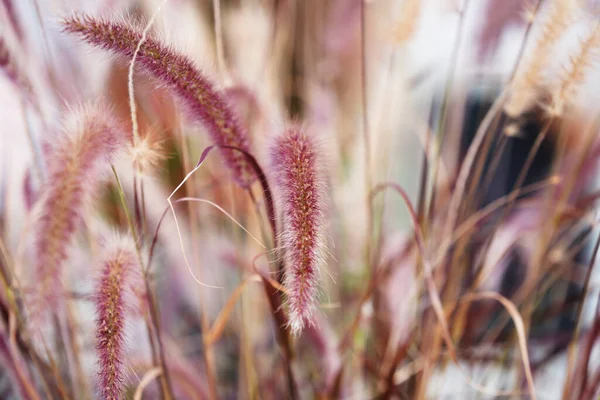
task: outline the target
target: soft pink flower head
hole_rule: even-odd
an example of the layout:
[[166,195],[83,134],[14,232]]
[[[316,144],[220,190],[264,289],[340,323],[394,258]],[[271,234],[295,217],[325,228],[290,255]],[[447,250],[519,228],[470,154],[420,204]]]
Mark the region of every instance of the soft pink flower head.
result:
[[[213,142],[218,145],[236,147],[249,153],[250,146],[248,134],[222,92],[215,87],[194,65],[190,59],[178,53],[171,48],[152,37],[147,37],[139,50],[136,60],[136,66],[169,88],[181,101],[187,109],[192,119],[202,123],[206,126]],[[136,49],[143,36],[143,31],[129,24],[121,22],[103,20],[84,15],[75,15],[64,20],[65,31],[76,34],[92,45],[111,51],[115,55],[128,61],[132,59]],[[255,179],[254,171],[241,152],[229,149],[221,149],[221,153],[237,182],[244,187],[249,186]]]
[[306,134],[298,126],[293,126],[275,141],[272,154],[272,164],[276,174],[276,186],[283,213],[283,233],[281,239],[285,255],[285,274],[284,285],[288,291],[289,315],[289,324],[293,335],[299,335],[307,322],[312,324],[312,314],[318,293],[319,263],[324,247],[323,231],[326,196],[324,190],[324,182],[319,151],[314,139]]
[[136,253],[133,240],[127,237],[117,238],[104,247],[100,275],[97,280],[94,297],[96,310],[96,347],[99,369],[99,387],[103,399],[114,400],[124,398],[123,383],[125,377],[124,364],[126,354],[125,337],[125,327],[127,319],[137,313],[139,302],[139,292],[143,290],[140,265]]
[[35,222],[35,269],[36,289],[32,306],[34,315],[45,310],[56,310],[62,291],[62,272],[71,242],[79,224],[85,203],[91,199],[98,183],[109,169],[110,161],[118,150],[126,145],[128,138],[124,130],[106,107],[100,104],[71,110],[66,118],[63,133],[48,144],[47,169],[47,180],[41,190],[40,199],[36,207],[39,217]]

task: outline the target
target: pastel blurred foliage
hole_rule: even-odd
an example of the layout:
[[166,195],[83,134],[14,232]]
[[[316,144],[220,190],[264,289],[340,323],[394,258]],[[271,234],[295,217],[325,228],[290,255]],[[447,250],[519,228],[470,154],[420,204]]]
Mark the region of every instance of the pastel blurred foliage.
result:
[[600,113],[599,24],[598,3],[592,0],[243,0],[0,0],[0,398],[325,399],[484,398],[593,399],[600,387],[600,273],[595,266]]

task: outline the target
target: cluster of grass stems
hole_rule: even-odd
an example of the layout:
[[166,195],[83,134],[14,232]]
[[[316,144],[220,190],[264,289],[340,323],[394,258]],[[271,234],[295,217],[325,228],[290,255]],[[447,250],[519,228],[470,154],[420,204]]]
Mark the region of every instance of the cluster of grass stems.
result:
[[[376,22],[378,2],[330,1],[180,2],[125,1],[128,16],[86,14],[75,9],[52,16],[69,48],[60,68],[54,38],[46,33],[40,62],[28,67],[27,25],[20,20],[14,0],[1,1],[0,71],[18,95],[26,129],[8,134],[27,136],[29,163],[22,184],[23,219],[13,220],[7,207],[0,208],[0,394],[3,398],[54,399],[378,398],[435,398],[446,393],[479,397],[593,399],[600,389],[600,368],[592,354],[600,336],[600,304],[592,276],[600,239],[594,236],[597,193],[590,189],[600,153],[598,107],[579,107],[575,98],[600,49],[600,19],[576,0],[530,1],[523,10],[525,33],[514,67],[481,120],[462,160],[448,161],[462,136],[454,128],[453,104],[460,91],[457,66],[469,0],[460,5],[453,56],[432,126],[418,123],[422,161],[407,172],[418,185],[413,194],[385,169],[395,150],[389,143],[394,130],[376,123],[378,110],[372,105],[373,78],[368,35]],[[253,43],[230,43],[224,16],[242,7],[260,9],[271,20],[263,77],[250,86],[231,53]],[[166,8],[186,6],[206,26],[216,61],[215,73],[204,72],[186,53],[167,43],[154,25]],[[523,135],[533,135],[533,143],[507,194],[485,204],[481,196],[491,187],[505,147]],[[404,55],[425,6],[418,0],[403,0],[385,45]],[[555,58],[555,47],[575,20],[586,29],[558,71],[547,68]],[[99,93],[91,97],[84,66],[92,50],[102,52],[107,70]],[[555,145],[548,173],[532,183],[527,180],[538,151],[550,141]],[[497,283],[515,249],[522,253],[522,276],[508,280],[508,290]],[[561,356],[557,367],[564,380],[548,395],[541,372]],[[458,374],[456,387],[446,392],[439,378],[449,369]],[[42,33],[53,28],[35,0],[31,1]],[[389,206],[402,203],[411,225],[405,230]],[[521,132],[531,118],[539,122],[536,132]],[[567,315],[570,322],[564,330],[557,321]],[[47,116],[55,108],[61,122]]]

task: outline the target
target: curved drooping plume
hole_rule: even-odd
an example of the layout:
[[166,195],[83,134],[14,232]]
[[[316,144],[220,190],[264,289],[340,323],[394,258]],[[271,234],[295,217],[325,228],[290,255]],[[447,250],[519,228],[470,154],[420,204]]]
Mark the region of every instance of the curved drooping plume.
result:
[[137,313],[139,305],[139,292],[143,287],[143,282],[140,265],[137,258],[133,241],[128,238],[118,238],[104,249],[104,257],[99,278],[97,279],[94,297],[96,312],[96,346],[99,368],[99,387],[103,399],[115,400],[124,398],[123,385],[125,374],[123,366],[125,358],[125,325],[127,318]]
[[90,200],[97,185],[109,167],[111,160],[119,149],[126,146],[128,138],[124,130],[106,107],[100,104],[96,104],[71,110],[65,121],[64,130],[49,146],[47,169],[48,179],[41,191],[41,196],[36,211],[40,213],[34,225],[35,243],[35,269],[36,289],[33,295],[32,313],[38,315],[46,310],[56,310],[62,293],[62,272],[73,237],[79,224],[85,203]]
[[300,334],[306,323],[312,323],[312,314],[317,296],[319,275],[319,263],[324,247],[323,231],[325,207],[324,181],[319,151],[315,140],[295,126],[288,129],[281,137],[277,138],[272,150],[272,164],[276,174],[277,190],[283,213],[283,225],[282,244],[285,254],[285,274],[284,285],[288,291],[289,313],[289,325],[294,336]]
[[[222,92],[215,87],[194,65],[190,59],[152,37],[147,37],[139,49],[136,59],[136,66],[169,88],[184,105],[192,119],[205,125],[213,142],[218,145],[237,147],[249,153],[250,145],[248,134]],[[74,15],[63,21],[65,31],[76,34],[88,43],[111,52],[122,59],[131,60],[143,36],[143,31],[124,22],[108,21],[84,15]],[[228,167],[232,170],[234,179],[243,187],[248,187],[255,179],[255,175],[244,154],[238,151],[221,148],[221,153]]]

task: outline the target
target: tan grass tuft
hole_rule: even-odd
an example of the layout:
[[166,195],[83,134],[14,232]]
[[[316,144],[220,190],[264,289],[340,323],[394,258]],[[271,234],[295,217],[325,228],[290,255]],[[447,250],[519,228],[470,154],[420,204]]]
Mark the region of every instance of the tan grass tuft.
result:
[[544,74],[551,61],[552,52],[553,48],[572,22],[579,6],[577,0],[552,0],[543,23],[540,36],[534,46],[526,63],[518,71],[512,83],[511,92],[508,100],[504,107],[504,111],[511,117],[517,117],[528,110],[536,104],[541,88],[544,84]]
[[586,70],[590,67],[593,62],[593,58],[600,45],[600,22],[596,21],[582,42],[579,51],[571,57],[568,64],[563,70],[562,75],[557,85],[551,93],[552,99],[548,111],[549,115],[558,117],[564,114],[565,110],[572,102],[577,89],[578,85],[582,83],[585,77]]

